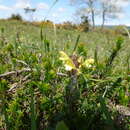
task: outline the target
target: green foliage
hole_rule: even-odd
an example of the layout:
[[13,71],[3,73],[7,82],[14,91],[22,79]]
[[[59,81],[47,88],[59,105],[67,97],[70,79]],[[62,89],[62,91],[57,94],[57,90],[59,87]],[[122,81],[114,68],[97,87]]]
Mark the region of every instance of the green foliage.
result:
[[81,22],[79,26],[82,31],[87,32],[89,31],[90,25],[89,20],[87,16],[82,16],[81,18]]
[[[38,130],[42,129],[49,130],[53,129],[60,130],[74,130],[78,129],[85,130],[95,130],[120,129],[129,130],[130,126],[129,114],[125,109],[125,113],[117,109],[117,106],[125,107],[129,109],[130,103],[130,97],[129,95],[130,91],[129,48],[129,42],[127,37],[119,37],[119,35],[110,35],[99,32],[89,32],[85,33],[81,32],[80,34],[74,30],[70,31],[62,30],[57,29],[57,37],[54,36],[54,31],[47,27],[40,28],[29,24],[27,25],[18,21],[0,21],[1,28],[0,38],[0,45],[1,49],[0,54],[0,129],[16,130],[21,129]],[[65,53],[75,66],[72,70],[69,71],[65,70],[65,64],[61,62],[59,51],[65,51]],[[84,62],[89,59],[95,62],[90,66],[88,62],[86,66]],[[66,57],[62,57],[68,66],[68,63]]]
[[23,19],[21,15],[19,14],[12,14],[9,19],[10,20],[16,20],[23,21]]
[[77,52],[80,56],[84,56],[85,58],[87,55],[87,49],[85,48],[85,44],[83,43],[79,43],[79,44],[77,48]]
[[116,34],[124,36],[128,36],[128,34],[125,29],[126,26],[116,26],[114,29],[115,34]]
[[80,35],[78,35],[74,48],[73,53],[76,51],[79,41],[80,37]]
[[62,120],[60,123],[59,121],[57,125],[56,126],[56,130],[68,130],[68,129],[64,122]]
[[109,72],[112,66],[112,64],[120,49],[121,49],[121,45],[123,44],[123,39],[120,37],[119,37],[116,42],[116,47],[114,48],[113,49],[111,54],[107,61],[106,65],[106,69],[105,74],[108,70]]

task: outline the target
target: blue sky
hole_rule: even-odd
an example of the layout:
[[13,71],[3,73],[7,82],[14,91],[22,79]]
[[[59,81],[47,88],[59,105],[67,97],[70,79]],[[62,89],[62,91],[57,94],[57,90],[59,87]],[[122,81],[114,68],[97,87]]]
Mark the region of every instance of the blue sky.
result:
[[[22,15],[27,20],[32,18],[32,15],[26,14],[25,13],[23,9],[25,7],[35,8],[37,9],[35,13],[33,15],[33,19],[36,20],[42,20],[46,17],[48,17],[46,18],[55,22],[55,23],[59,23],[65,21],[75,21],[76,19],[75,15],[76,7],[70,5],[69,0],[59,0],[52,9],[48,14],[48,12],[51,6],[54,2],[56,0],[0,0],[0,18],[5,18],[9,17],[12,13],[18,13]],[[118,19],[112,20],[108,20],[106,24],[114,24],[118,25],[119,24],[123,24],[130,25],[130,5],[127,1],[127,4],[122,4],[121,1],[122,0],[117,0],[120,6],[121,5],[123,5],[124,9],[124,11],[120,16]],[[101,18],[99,17],[96,18],[96,23],[99,24],[101,24]]]

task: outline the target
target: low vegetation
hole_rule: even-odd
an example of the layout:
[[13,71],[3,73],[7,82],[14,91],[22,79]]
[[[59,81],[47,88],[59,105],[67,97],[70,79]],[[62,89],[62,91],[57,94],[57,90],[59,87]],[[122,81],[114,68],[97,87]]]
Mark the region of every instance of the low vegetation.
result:
[[21,15],[19,14],[13,14],[7,19],[12,20],[16,20],[23,21],[23,19]]
[[1,20],[0,23],[1,30],[0,37],[0,98],[0,129],[5,130],[57,130],[130,130],[130,68],[130,46],[129,44],[130,40],[127,35],[123,35],[120,33],[114,33],[114,29],[102,30],[98,29],[94,31],[80,32],[76,29],[68,30],[62,28],[43,26],[35,26],[34,24],[15,20]]

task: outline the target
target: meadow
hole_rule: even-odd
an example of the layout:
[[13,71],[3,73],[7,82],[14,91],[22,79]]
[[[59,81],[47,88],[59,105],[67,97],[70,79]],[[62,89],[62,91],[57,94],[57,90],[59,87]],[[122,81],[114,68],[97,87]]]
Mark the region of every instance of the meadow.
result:
[[28,22],[24,22],[13,20],[0,20],[0,99],[0,130],[130,130],[130,54],[130,37],[114,32],[114,29],[107,29],[105,30],[97,29],[87,32],[81,32],[77,30],[73,30],[59,29],[55,27],[38,26]]

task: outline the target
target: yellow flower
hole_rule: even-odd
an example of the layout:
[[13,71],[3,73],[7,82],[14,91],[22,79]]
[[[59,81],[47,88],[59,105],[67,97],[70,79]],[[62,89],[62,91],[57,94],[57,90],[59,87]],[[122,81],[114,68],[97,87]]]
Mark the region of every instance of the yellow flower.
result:
[[85,60],[83,64],[82,64],[84,67],[91,68],[94,63],[94,59],[89,59]]
[[76,70],[78,75],[79,74],[81,73],[80,68],[82,67],[91,68],[94,63],[94,59],[88,59],[84,61],[83,57],[79,57],[77,60],[77,61],[79,64],[79,65],[77,68],[76,66],[73,60],[73,59],[70,58],[65,52],[61,51],[59,52],[60,54],[60,58],[59,58],[63,63],[66,71],[69,71]]
[[78,59],[78,61],[81,65],[82,64],[84,59],[83,58],[81,55]]
[[73,70],[71,69],[76,69],[76,68],[73,62],[69,56],[65,53],[62,51],[58,52],[60,53],[60,58],[58,59],[62,60],[66,70],[69,71]]

